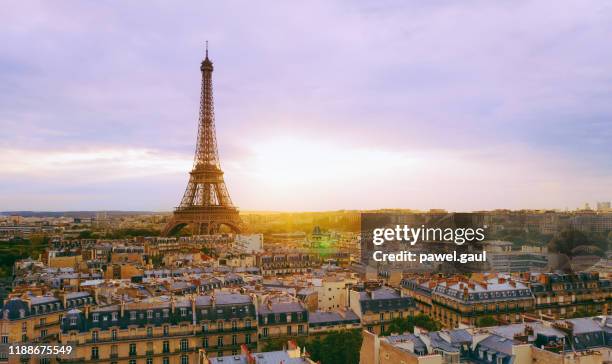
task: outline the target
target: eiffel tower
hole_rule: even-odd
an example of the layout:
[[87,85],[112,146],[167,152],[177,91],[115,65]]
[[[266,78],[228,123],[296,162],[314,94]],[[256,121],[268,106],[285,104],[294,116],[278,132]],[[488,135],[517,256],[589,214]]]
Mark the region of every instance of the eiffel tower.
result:
[[172,217],[163,230],[162,235],[173,235],[189,224],[193,234],[218,234],[220,226],[225,225],[236,233],[240,233],[241,221],[237,207],[233,205],[224,181],[219,159],[215,129],[212,78],[213,64],[208,57],[208,45],[206,41],[206,56],[201,64],[202,82],[197,145],[193,166],[187,186],[179,206],[175,209]]

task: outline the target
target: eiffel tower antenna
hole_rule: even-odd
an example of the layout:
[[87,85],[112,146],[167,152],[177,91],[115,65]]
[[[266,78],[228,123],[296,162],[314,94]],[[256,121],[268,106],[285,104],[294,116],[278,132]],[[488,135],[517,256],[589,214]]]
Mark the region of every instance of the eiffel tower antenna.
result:
[[220,226],[225,225],[235,232],[240,232],[241,222],[238,210],[233,204],[224,181],[223,173],[220,164],[216,137],[213,94],[212,75],[214,69],[212,61],[208,57],[208,41],[206,41],[206,55],[200,66],[202,78],[198,132],[193,168],[190,174],[190,178],[179,206],[175,209],[172,217],[162,232],[163,235],[173,235],[187,225],[190,225],[194,234],[214,234],[219,232]]

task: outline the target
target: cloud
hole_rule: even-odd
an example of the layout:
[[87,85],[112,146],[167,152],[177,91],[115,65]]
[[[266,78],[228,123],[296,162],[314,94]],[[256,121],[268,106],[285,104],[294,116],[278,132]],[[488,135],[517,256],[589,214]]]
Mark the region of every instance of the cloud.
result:
[[52,178],[63,179],[78,176],[81,181],[86,182],[96,181],[97,182],[118,180],[150,176],[158,176],[166,174],[181,173],[188,171],[192,163],[188,156],[168,153],[157,150],[139,149],[90,149],[57,151],[53,150],[24,150],[4,150],[0,156],[0,166],[2,164],[3,178],[8,178],[12,176],[38,178]]

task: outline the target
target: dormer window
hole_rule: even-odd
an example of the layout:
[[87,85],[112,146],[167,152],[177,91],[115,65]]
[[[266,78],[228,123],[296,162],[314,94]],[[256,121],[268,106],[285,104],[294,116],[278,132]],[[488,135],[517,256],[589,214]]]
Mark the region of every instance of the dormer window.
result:
[[147,319],[152,319],[153,317],[153,312],[152,310],[148,310],[147,313]]
[[136,320],[137,313],[135,312],[137,311],[130,311],[130,320]]
[[116,312],[112,312],[112,321],[117,321],[118,319],[118,313]]
[[20,309],[19,312],[19,316],[20,318],[24,318],[25,316],[25,311],[24,309]]
[[164,318],[168,318],[169,316],[169,310],[167,309],[163,309],[163,316]]
[[180,308],[180,315],[184,317],[184,315],[185,317],[187,313],[187,309],[185,308]]
[[77,318],[75,317],[71,317],[70,320],[70,324],[71,326],[75,326],[77,323]]
[[98,313],[94,313],[92,316],[92,321],[94,322],[98,322],[99,320],[99,315]]

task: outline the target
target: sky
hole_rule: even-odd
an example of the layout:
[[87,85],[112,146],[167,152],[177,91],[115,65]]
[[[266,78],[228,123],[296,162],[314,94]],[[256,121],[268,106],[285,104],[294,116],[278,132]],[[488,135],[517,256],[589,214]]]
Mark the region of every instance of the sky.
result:
[[311,211],[345,209],[405,208],[462,211],[502,208],[572,209],[589,202],[612,200],[612,3],[605,1],[314,1],[302,2],[266,1],[183,2],[153,1],[27,1],[3,1],[0,22],[0,210],[142,210],[169,211],[178,204],[185,188],[195,149],[201,75],[199,69],[207,39],[215,69],[213,76],[217,137],[226,183],[234,203],[242,210]]

